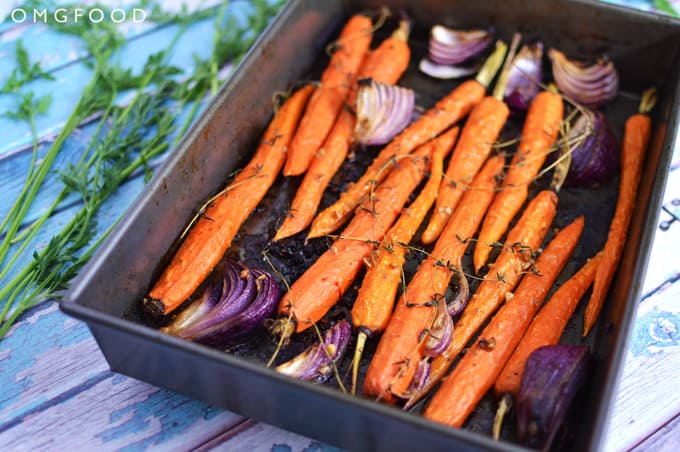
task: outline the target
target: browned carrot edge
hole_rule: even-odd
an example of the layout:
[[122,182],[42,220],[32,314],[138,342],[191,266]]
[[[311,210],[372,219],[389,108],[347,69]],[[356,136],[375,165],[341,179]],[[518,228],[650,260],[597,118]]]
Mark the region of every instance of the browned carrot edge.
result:
[[314,156],[331,130],[349,93],[349,89],[363,59],[370,46],[373,30],[371,19],[366,16],[357,14],[351,17],[344,27],[329,63],[322,76],[320,86],[309,101],[309,105],[290,144],[286,161],[283,171],[284,176],[300,175],[307,170]]
[[[273,239],[275,241],[289,237],[300,232],[310,225],[321,201],[322,195],[330,181],[345,159],[349,149],[356,121],[355,116],[344,107],[340,113],[331,131],[321,147],[314,157],[301,183],[291,204],[290,210]],[[391,84],[396,83],[406,69],[410,59],[410,49],[407,42],[410,28],[410,20],[402,19],[399,27],[390,37],[386,39],[373,51],[369,51],[363,62],[357,78],[371,78],[380,82]],[[357,85],[355,80],[347,102],[350,108],[354,108]]]
[[626,121],[621,152],[621,173],[619,185],[619,192],[615,212],[603,250],[602,262],[596,273],[592,295],[587,305],[584,317],[584,337],[588,334],[595,322],[602,308],[606,294],[610,285],[622,254],[628,229],[633,212],[645,154],[648,146],[651,133],[651,120],[647,113],[652,109],[656,101],[655,88],[643,92],[639,113],[632,116]]
[[[191,295],[212,271],[229,247],[233,238],[242,224],[264,196],[277,176],[285,159],[287,146],[293,134],[310,96],[314,88],[310,85],[299,90],[288,99],[275,115],[268,127],[253,158],[240,174],[217,196],[211,199],[205,212],[189,231],[173,258],[153,287],[145,301],[145,306],[154,313],[167,314],[173,311]],[[239,201],[239,209],[233,210],[234,199]]]
[[511,298],[497,313],[479,335],[483,340],[484,347],[478,343],[471,347],[438,389],[424,413],[425,417],[438,422],[453,426],[461,426],[487,391],[492,387],[496,378],[513,351],[539,307],[574,250],[583,229],[584,221],[583,217],[579,217],[556,235],[536,261],[535,272],[526,275]]
[[467,115],[473,107],[483,99],[486,88],[493,78],[505,55],[507,47],[499,40],[493,54],[489,57],[480,71],[476,80],[470,80],[462,83],[398,135],[379,153],[361,178],[341,195],[337,202],[320,213],[313,221],[308,238],[320,237],[334,232],[351,217],[354,210],[377,184],[388,175],[382,170],[396,154],[402,155],[409,153],[427,141],[453,125]]
[[[358,334],[352,369],[352,394],[356,394],[356,386],[359,365],[366,339],[383,330],[389,320],[402,276],[402,268],[405,258],[406,246],[411,240],[435,200],[443,172],[443,161],[452,147],[439,147],[433,154],[429,180],[414,202],[404,211],[386,235],[384,242],[367,263],[368,268],[351,311],[353,326],[358,329]],[[444,134],[453,134],[452,143],[459,132],[457,127]]]
[[[496,156],[488,161],[473,183],[474,189],[470,189],[466,194],[454,218],[450,221],[429,257],[423,261],[401,297],[373,356],[369,365],[363,388],[365,394],[378,397],[384,400],[391,399],[392,383],[400,372],[414,372],[413,366],[403,366],[406,361],[416,360],[410,356],[420,354],[421,334],[433,320],[436,308],[431,301],[441,298],[451,277],[460,270],[456,265],[467,246],[469,240],[474,234],[493,198],[498,176],[502,172],[504,161],[502,157]],[[451,267],[446,263],[452,263]]]
[[528,186],[535,178],[557,138],[563,116],[563,103],[560,94],[548,91],[543,91],[536,96],[530,105],[524,124],[519,146],[504,180],[502,188],[498,193],[484,220],[474,251],[474,268],[477,273],[485,263],[492,249],[490,245],[496,242],[502,237],[514,216],[518,213],[528,194]]
[[508,393],[514,396],[519,390],[525,364],[531,352],[544,345],[556,344],[580,300],[593,281],[598,266],[601,261],[601,252],[587,261],[585,265],[559,288],[541,309],[533,320],[511,356],[500,373],[494,385],[494,390],[497,395]]

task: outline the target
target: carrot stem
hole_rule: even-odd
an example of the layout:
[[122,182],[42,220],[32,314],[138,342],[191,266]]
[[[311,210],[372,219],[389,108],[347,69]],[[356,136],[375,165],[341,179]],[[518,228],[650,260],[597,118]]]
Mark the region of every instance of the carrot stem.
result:
[[356,389],[358,377],[359,364],[362,356],[366,341],[367,341],[368,337],[367,333],[362,330],[360,330],[357,337],[357,342],[352,365],[352,381],[351,394],[354,395],[356,394]]

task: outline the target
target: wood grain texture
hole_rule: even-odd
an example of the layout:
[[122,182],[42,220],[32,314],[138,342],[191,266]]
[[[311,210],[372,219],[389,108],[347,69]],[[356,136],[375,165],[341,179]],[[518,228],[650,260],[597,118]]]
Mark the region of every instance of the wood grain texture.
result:
[[637,444],[661,426],[677,416],[680,411],[680,393],[677,388],[678,372],[680,368],[680,283],[675,283],[666,289],[652,296],[640,306],[636,323],[633,332],[633,338],[619,386],[615,407],[610,423],[606,451],[627,450]]
[[680,416],[677,417],[632,449],[632,452],[644,452],[648,451],[661,452],[674,452],[680,450]]

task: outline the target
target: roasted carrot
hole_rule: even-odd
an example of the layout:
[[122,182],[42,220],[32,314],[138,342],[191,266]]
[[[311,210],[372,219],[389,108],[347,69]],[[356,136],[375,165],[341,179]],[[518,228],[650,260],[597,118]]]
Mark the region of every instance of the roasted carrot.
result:
[[541,192],[530,202],[517,223],[509,233],[503,250],[480,285],[455,325],[455,330],[453,340],[445,352],[431,362],[430,376],[426,388],[420,391],[421,395],[438,383],[444,376],[451,364],[483,324],[498,308],[520,280],[522,275],[532,264],[532,254],[540,245],[556,213],[557,197],[553,191],[546,190]]
[[[351,312],[353,325],[358,331],[357,345],[353,363],[352,393],[355,393],[358,365],[362,355],[364,345],[367,339],[385,328],[394,306],[394,302],[402,275],[402,267],[405,260],[406,246],[411,240],[435,200],[443,172],[443,160],[452,147],[440,147],[433,154],[429,180],[415,201],[406,209],[388,232],[382,245],[369,258],[369,265]],[[455,137],[449,141],[454,142],[458,132],[457,126],[443,135],[450,134]]]
[[[428,328],[436,313],[436,307],[431,301],[441,299],[454,273],[461,270],[457,265],[493,198],[498,176],[502,171],[504,162],[502,157],[498,156],[490,159],[485,165],[462,200],[460,207],[445,229],[430,256],[422,262],[400,299],[369,365],[363,388],[365,394],[390,399],[392,394],[401,394],[405,388],[404,382],[410,382],[418,362],[422,332]],[[401,377],[402,385],[398,390],[393,387],[397,377]],[[447,264],[454,263],[454,267]]]
[[369,48],[372,37],[372,24],[370,18],[363,15],[353,15],[344,27],[336,44],[334,52],[327,67],[322,75],[320,86],[309,101],[309,105],[290,144],[283,174],[288,176],[301,174],[305,172],[333,126],[347,97],[351,85],[362,61]]
[[461,426],[484,395],[492,386],[548,292],[574,250],[582,231],[584,222],[583,217],[579,217],[556,235],[536,261],[535,267],[536,273],[526,274],[512,297],[498,312],[479,336],[482,342],[472,346],[445,380],[432,399],[424,414],[429,419],[452,426]]
[[452,214],[463,193],[475,176],[490,153],[509,115],[509,109],[503,101],[503,97],[508,71],[519,41],[519,34],[516,33],[502,72],[492,95],[484,98],[472,111],[462,131],[460,139],[453,153],[437,197],[436,205],[428,224],[420,240],[426,244],[434,242],[441,233]]
[[438,194],[435,208],[427,227],[420,238],[426,244],[432,243],[439,235],[445,226],[463,193],[474,177],[491,151],[492,145],[496,140],[509,115],[509,109],[502,101],[488,95],[474,108],[465,124],[459,141],[451,157],[445,177]]
[[511,356],[499,375],[494,385],[496,395],[507,394],[516,395],[519,390],[525,364],[530,354],[539,347],[558,343],[563,331],[580,300],[593,281],[597,269],[603,255],[599,253],[591,259],[575,274],[561,286],[541,309],[533,320]]
[[563,103],[560,94],[548,91],[543,91],[536,96],[530,106],[525,120],[519,145],[503,183],[502,189],[498,193],[484,220],[474,251],[474,266],[477,273],[485,263],[492,249],[492,244],[498,241],[504,234],[513,218],[518,212],[527,198],[529,185],[537,175],[557,137],[563,116]]
[[634,206],[642,169],[642,165],[648,145],[651,132],[651,120],[647,113],[653,108],[655,101],[655,93],[652,88],[643,94],[639,113],[632,116],[626,121],[621,152],[621,171],[619,185],[619,193],[614,216],[610,225],[608,236],[604,246],[601,265],[598,269],[595,277],[593,291],[585,311],[583,336],[587,335],[597,319],[622,254],[624,245]]
[[[323,194],[330,181],[345,159],[349,149],[356,121],[355,115],[343,107],[333,128],[314,158],[292,201],[289,213],[278,230],[273,240],[279,240],[294,235],[309,226],[319,205]],[[357,79],[371,78],[380,82],[392,84],[396,83],[406,69],[410,59],[410,50],[407,42],[410,26],[409,20],[402,20],[398,29],[374,50],[369,52],[361,66]],[[348,105],[354,107],[356,95],[356,81],[348,98]]]
[[449,128],[468,114],[472,108],[482,100],[487,86],[493,78],[505,55],[506,45],[499,41],[493,54],[488,58],[476,79],[464,82],[437,103],[417,120],[410,125],[382,149],[362,177],[342,194],[337,202],[320,213],[313,221],[308,238],[320,237],[336,230],[350,218],[354,210],[377,183],[386,177],[387,173],[384,169],[393,156],[407,154],[422,144]]
[[279,303],[278,313],[280,318],[272,331],[284,338],[295,332],[301,332],[322,318],[348,288],[364,264],[364,260],[381,240],[388,229],[397,217],[411,193],[418,185],[424,176],[428,161],[434,150],[440,147],[451,147],[453,138],[449,133],[426,144],[413,154],[404,157],[395,162],[396,167],[385,181],[376,189],[374,196],[364,202],[353,219],[333,245],[294,283]]
[[[260,201],[276,178],[285,160],[286,150],[308,100],[314,88],[310,85],[299,90],[288,99],[274,117],[268,127],[253,158],[239,175],[220,194],[213,198],[205,212],[191,229],[168,266],[154,286],[145,302],[150,309],[161,314],[169,314],[193,293],[217,264],[229,247],[239,228]],[[239,208],[234,210],[234,202],[238,202]]]

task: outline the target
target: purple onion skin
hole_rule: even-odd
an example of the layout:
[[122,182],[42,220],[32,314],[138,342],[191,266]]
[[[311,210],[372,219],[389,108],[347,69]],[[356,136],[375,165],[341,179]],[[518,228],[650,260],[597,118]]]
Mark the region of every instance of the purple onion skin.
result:
[[[404,398],[411,398],[415,394],[420,393],[426,386],[429,381],[429,378],[431,370],[431,365],[429,361],[424,359],[419,362],[416,371],[407,391],[403,394],[400,394],[399,397]],[[408,408],[408,405],[404,407],[404,408]]]
[[447,310],[450,316],[454,317],[462,313],[465,308],[466,307],[470,297],[470,290],[468,280],[460,266],[459,269],[454,276],[456,280],[458,288],[456,294],[447,305]]
[[511,65],[508,74],[508,79],[504,95],[504,99],[507,105],[514,110],[527,110],[531,102],[540,90],[540,84],[542,81],[542,67],[543,45],[540,41],[532,45],[524,45]]
[[[492,42],[492,32],[484,30],[478,30],[464,31],[451,29],[440,25],[432,28],[430,33],[429,48],[429,59],[435,63],[445,65],[454,65],[462,63],[475,57],[488,48]],[[448,39],[437,39],[440,38],[446,38],[448,35]]]
[[[606,182],[618,171],[620,159],[620,153],[618,144],[605,116],[602,112],[595,110],[593,114],[593,132],[578,146],[572,152],[572,162],[565,184],[572,187],[594,187]],[[574,134],[580,133],[583,129],[577,122],[572,130]]]
[[429,336],[425,343],[423,354],[430,357],[435,358],[441,355],[449,346],[453,338],[454,330],[454,323],[452,318],[448,311],[448,308],[441,299],[438,309],[438,314],[430,331],[426,332]]
[[343,319],[327,330],[323,337],[323,347],[321,343],[313,345],[292,359],[276,367],[277,371],[284,374],[301,380],[319,383],[325,382],[333,372],[333,368],[332,363],[337,362],[343,355],[348,345],[351,334],[351,326],[349,322]]
[[244,343],[259,329],[263,326],[264,320],[273,316],[280,297],[280,291],[276,282],[271,276],[267,275],[261,282],[261,289],[246,309],[234,317],[224,319],[199,332],[194,333],[186,338],[191,340],[218,348],[229,348]]
[[[197,307],[193,304],[188,307],[189,314],[180,314],[171,325],[163,329],[163,331],[194,341],[217,347],[232,347],[246,341],[263,323],[265,318],[272,317],[280,297],[280,290],[274,278],[262,270],[232,261],[226,261],[223,277],[206,288],[206,292],[196,303],[200,303]],[[218,291],[220,295],[216,301],[214,296]]]
[[516,404],[518,435],[521,442],[530,447],[545,450],[550,448],[567,414],[569,408],[588,376],[590,355],[588,346],[551,345],[537,348],[528,358],[522,380],[521,388],[515,400]]
[[354,137],[357,143],[368,145],[382,145],[387,143],[408,125],[412,117],[415,106],[415,96],[413,90],[393,85],[381,83],[371,79],[363,79],[359,82],[359,91],[357,97],[357,120]]
[[213,309],[224,296],[225,285],[224,278],[219,278],[206,288],[203,294],[183,311],[167,326],[160,330],[170,334],[176,334],[191,327],[205,317],[209,311]]

